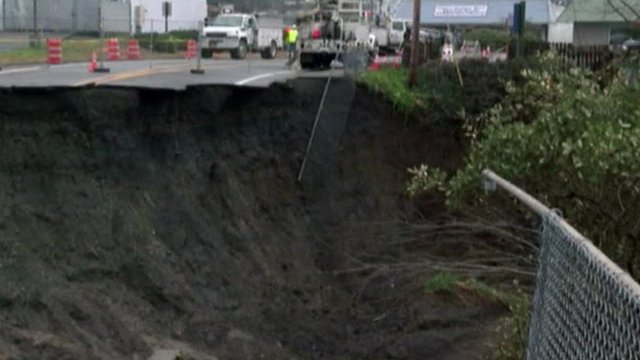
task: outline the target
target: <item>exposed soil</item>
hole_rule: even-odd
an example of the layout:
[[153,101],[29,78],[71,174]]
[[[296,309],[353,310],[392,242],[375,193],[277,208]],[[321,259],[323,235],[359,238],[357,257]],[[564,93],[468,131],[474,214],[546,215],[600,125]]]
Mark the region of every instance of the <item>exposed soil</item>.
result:
[[[296,180],[323,88],[323,80],[301,80],[266,90],[217,87],[194,88],[184,92],[114,89],[2,91],[0,113],[0,359],[147,359],[156,349],[179,349],[198,359],[482,359],[491,355],[491,331],[504,309],[480,302],[463,303],[415,292],[398,294],[393,285],[367,288],[364,276],[335,275],[349,266],[344,250],[371,237],[380,228],[363,225],[416,217],[417,210],[403,195],[406,168],[422,162],[453,167],[460,164],[462,150],[445,127],[414,127],[395,120],[387,104],[358,88],[337,156],[322,175],[323,187]],[[441,206],[434,202],[425,210],[437,213]]]

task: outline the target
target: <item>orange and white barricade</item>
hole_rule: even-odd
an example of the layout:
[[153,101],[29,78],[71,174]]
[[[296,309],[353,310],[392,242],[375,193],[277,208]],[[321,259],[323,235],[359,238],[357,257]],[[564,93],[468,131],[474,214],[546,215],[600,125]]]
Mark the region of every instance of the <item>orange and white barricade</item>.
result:
[[187,49],[185,54],[185,58],[188,59],[192,59],[196,57],[197,57],[197,44],[195,40],[188,40],[187,43]]
[[128,60],[140,60],[141,58],[139,43],[137,39],[131,39],[128,41],[127,56]]
[[58,38],[47,39],[47,44],[48,54],[47,63],[51,65],[62,64],[62,40]]
[[112,38],[108,40],[107,47],[107,59],[110,61],[116,61],[120,60],[120,50],[119,39],[116,38]]

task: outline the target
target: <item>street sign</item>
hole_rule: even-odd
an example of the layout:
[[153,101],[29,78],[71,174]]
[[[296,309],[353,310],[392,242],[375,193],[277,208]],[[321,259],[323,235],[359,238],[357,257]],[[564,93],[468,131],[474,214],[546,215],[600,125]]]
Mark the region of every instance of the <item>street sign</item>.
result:
[[434,17],[484,17],[487,15],[488,7],[487,5],[436,5],[434,9]]
[[164,1],[162,4],[162,16],[166,18],[167,17],[171,17],[172,15],[172,3],[168,1]]

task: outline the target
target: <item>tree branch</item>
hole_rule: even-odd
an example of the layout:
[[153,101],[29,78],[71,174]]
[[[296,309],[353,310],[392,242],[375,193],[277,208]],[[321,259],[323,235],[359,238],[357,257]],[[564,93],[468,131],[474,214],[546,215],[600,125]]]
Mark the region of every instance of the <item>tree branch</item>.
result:
[[[616,13],[626,22],[632,22],[626,16],[618,7],[614,5],[612,0],[606,0],[608,4],[614,11]],[[623,0],[622,0],[623,2],[625,1]]]

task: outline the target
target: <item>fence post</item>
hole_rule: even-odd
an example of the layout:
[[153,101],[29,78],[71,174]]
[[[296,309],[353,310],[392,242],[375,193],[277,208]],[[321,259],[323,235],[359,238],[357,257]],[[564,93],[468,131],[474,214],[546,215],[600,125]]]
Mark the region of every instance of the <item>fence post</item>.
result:
[[99,32],[100,36],[99,45],[103,48],[99,50],[100,65],[94,69],[94,72],[99,73],[109,73],[111,69],[104,67],[104,48],[105,44],[104,37],[104,22],[102,10],[102,3],[100,3],[98,8],[99,18]]
[[149,60],[150,58],[149,67],[149,68],[153,68],[154,50],[154,19],[150,20],[150,55]]
[[202,49],[203,33],[204,25],[202,21],[199,21],[198,25],[197,48],[197,55],[196,53],[197,61],[197,68],[191,70],[191,74],[197,74],[202,75],[206,72],[202,68],[201,62],[202,54]]
[[552,359],[580,360],[585,359],[637,359],[640,352],[640,285],[627,273],[614,263],[598,248],[568,223],[558,214],[518,187],[489,170],[483,170],[483,178],[489,182],[488,190],[499,187],[516,198],[542,219],[542,226],[536,287],[533,300],[526,360]]

